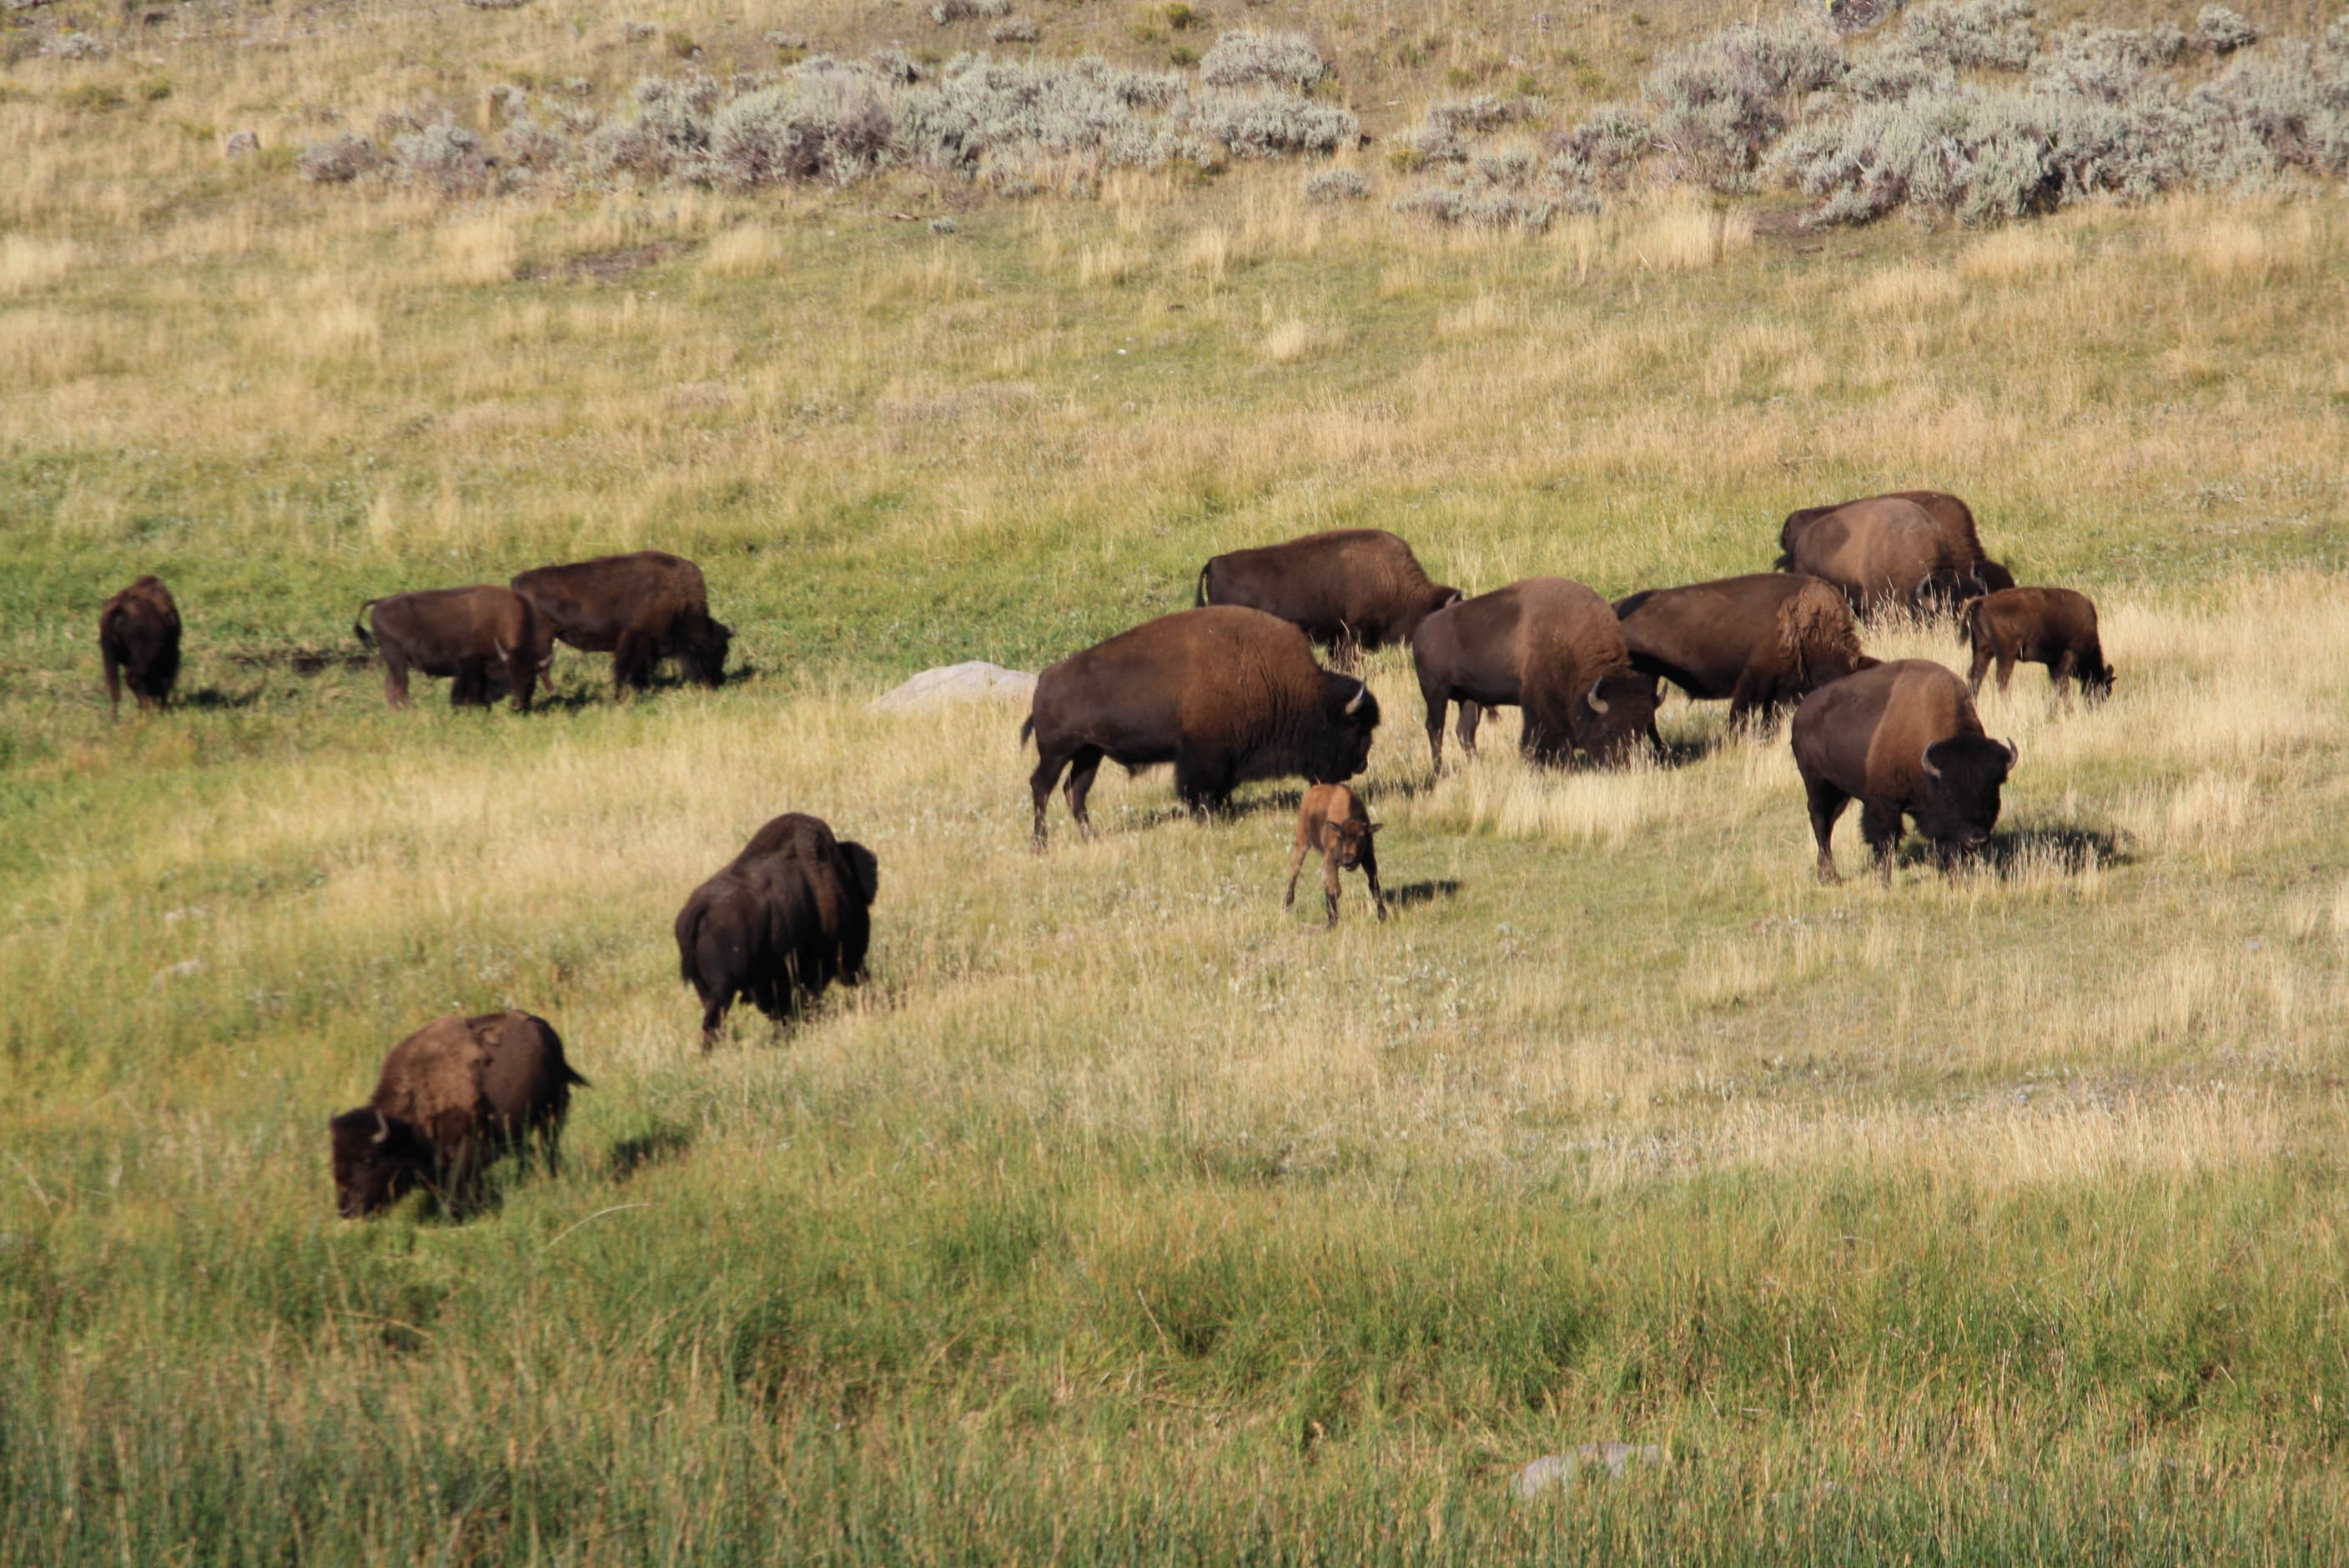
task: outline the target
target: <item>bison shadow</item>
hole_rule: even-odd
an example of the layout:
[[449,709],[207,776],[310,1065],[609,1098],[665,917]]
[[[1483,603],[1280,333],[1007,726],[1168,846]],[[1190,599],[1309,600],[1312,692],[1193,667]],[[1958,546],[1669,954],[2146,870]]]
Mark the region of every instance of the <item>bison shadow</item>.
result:
[[237,650],[228,655],[232,662],[247,668],[283,669],[301,676],[313,676],[330,668],[362,668],[374,662],[377,656],[370,652],[344,649],[292,647]]
[[1385,890],[1384,898],[1389,906],[1398,908],[1433,903],[1439,899],[1450,899],[1457,896],[1461,884],[1455,878],[1423,880]]
[[[2128,851],[2125,836],[2107,830],[2067,824],[1994,830],[1986,844],[1959,864],[1961,872],[1976,872],[2004,882],[2031,874],[2078,875],[2094,866],[2100,868],[2131,864],[2136,857]],[[1897,862],[1903,866],[1938,866],[1938,853],[1930,842],[1913,838],[1901,845]]]
[[678,1159],[689,1150],[693,1141],[692,1130],[671,1122],[656,1122],[636,1136],[621,1139],[613,1145],[608,1157],[609,1180],[624,1183],[643,1168]]
[[241,692],[227,692],[214,686],[174,696],[174,706],[200,711],[224,711],[249,708],[255,705],[265,693],[261,687]]

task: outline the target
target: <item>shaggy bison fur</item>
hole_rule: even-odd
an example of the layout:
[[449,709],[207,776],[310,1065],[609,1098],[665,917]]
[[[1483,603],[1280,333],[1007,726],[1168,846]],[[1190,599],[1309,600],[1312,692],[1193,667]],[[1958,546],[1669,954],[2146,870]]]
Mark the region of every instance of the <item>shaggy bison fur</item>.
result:
[[1985,841],[1999,815],[2001,789],[2017,758],[2014,748],[1986,737],[1964,684],[1950,670],[1929,660],[1903,660],[1874,665],[1822,686],[1801,702],[1791,725],[1793,752],[1805,785],[1822,882],[1837,881],[1830,847],[1832,830],[1850,799],[1861,801],[1861,830],[1880,872],[1889,881],[1905,815],[1934,844],[1944,872]]
[[1600,766],[1620,761],[1652,731],[1657,697],[1656,679],[1635,670],[1613,609],[1590,588],[1563,578],[1534,578],[1449,606],[1425,618],[1412,639],[1413,659],[1426,709],[1426,727],[1433,764],[1441,768],[1444,724],[1451,703],[1459,702],[1459,742],[1472,755],[1483,708],[1516,705],[1523,711],[1522,748],[1537,763],[1562,766],[1578,752]]
[[1046,804],[1065,769],[1068,803],[1081,833],[1092,835],[1085,799],[1102,759],[1133,769],[1172,762],[1178,796],[1196,813],[1221,807],[1244,781],[1300,776],[1314,783],[1340,783],[1365,769],[1380,710],[1364,682],[1320,668],[1301,629],[1261,611],[1237,606],[1208,606],[1159,617],[1051,665],[1040,673],[1021,737],[1036,740],[1040,760],[1031,776],[1035,841],[1044,844]]
[[180,665],[181,623],[172,597],[160,577],[145,574],[108,600],[98,617],[99,645],[110,709],[118,715],[121,686],[128,683],[140,710],[168,707]]
[[1195,605],[1238,605],[1260,610],[1299,626],[1314,644],[1329,646],[1338,668],[1352,668],[1359,652],[1407,642],[1424,616],[1463,597],[1457,589],[1431,582],[1406,541],[1381,529],[1346,529],[1316,533],[1276,545],[1237,551],[1211,558],[1198,573]]
[[654,666],[662,658],[675,658],[691,678],[709,687],[722,684],[731,630],[709,616],[704,574],[694,562],[663,552],[646,551],[529,570],[512,578],[512,586],[550,626],[552,637],[583,651],[612,653],[615,693],[648,685]]
[[860,843],[838,841],[826,822],[809,815],[789,812],[764,824],[734,860],[693,891],[674,924],[682,979],[694,986],[703,1005],[702,1029],[705,1050],[713,1045],[726,1013],[738,996],[748,998],[771,1018],[784,1020],[836,980],[852,986],[863,982],[870,934],[869,909],[878,893],[877,859]]
[[[1995,591],[2014,585],[2014,578],[2005,566],[1989,559],[1980,542],[1975,519],[1967,502],[1951,493],[1914,489],[1792,511],[1781,525],[1779,570],[1806,571],[1795,541],[1822,520],[1841,519],[1847,522],[1860,517],[1883,514],[1882,502],[1902,501],[1916,506],[1931,524],[1942,545],[1936,557],[1940,574],[1922,583],[1923,602],[1915,607],[1947,608],[1968,594]],[[1849,583],[1838,581],[1859,604],[1863,597]],[[1873,609],[1892,594],[1870,598],[1864,607]],[[1811,553],[1815,560],[1823,550],[1816,543]]]
[[550,1172],[556,1169],[560,1134],[573,1088],[587,1084],[567,1063],[560,1037],[544,1020],[520,1010],[439,1018],[399,1042],[388,1056],[368,1105],[332,1119],[331,1130],[338,1212],[347,1219],[374,1213],[417,1186],[429,1189],[451,1209],[461,1206],[482,1170],[498,1156],[537,1140]]

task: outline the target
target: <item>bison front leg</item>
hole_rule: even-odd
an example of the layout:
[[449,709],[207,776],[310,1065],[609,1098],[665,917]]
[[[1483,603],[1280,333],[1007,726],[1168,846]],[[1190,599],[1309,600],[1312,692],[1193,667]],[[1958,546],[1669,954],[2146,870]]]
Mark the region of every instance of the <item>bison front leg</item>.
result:
[[1322,880],[1325,896],[1326,927],[1333,929],[1337,923],[1340,887],[1340,869],[1336,847],[1325,851]]
[[1384,922],[1388,916],[1380,882],[1374,849],[1371,843],[1365,842],[1360,861],[1379,920]]
[[1432,770],[1440,775],[1442,769],[1443,738],[1449,703],[1448,696],[1440,694],[1427,697],[1425,728],[1431,750]]
[[1878,802],[1863,801],[1861,825],[1863,838],[1869,850],[1873,864],[1882,881],[1889,884],[1892,877],[1897,847],[1902,833],[1902,815],[1898,806]]
[[1473,701],[1464,699],[1460,702],[1457,724],[1455,732],[1464,752],[1472,758],[1476,755],[1476,737],[1484,709],[1480,705]]
[[1973,648],[1968,681],[1970,691],[1978,696],[1984,676],[1992,662],[1993,652],[1990,645],[1976,640]]
[[1826,779],[1814,778],[1806,780],[1809,816],[1817,851],[1817,878],[1823,883],[1831,884],[1840,881],[1832,856],[1831,842],[1833,830],[1850,799],[1847,794]]
[[2067,648],[2054,663],[2050,665],[2051,686],[2055,696],[2068,707],[2072,696],[2072,687],[2078,680],[2078,664],[2076,651]]
[[621,633],[614,650],[614,694],[616,697],[624,696],[631,686],[641,690],[648,686],[655,652],[651,640],[636,628],[631,627]]
[[1195,819],[1204,822],[1211,813],[1226,804],[1236,781],[1234,760],[1220,750],[1185,746],[1179,748],[1174,765],[1176,791]]

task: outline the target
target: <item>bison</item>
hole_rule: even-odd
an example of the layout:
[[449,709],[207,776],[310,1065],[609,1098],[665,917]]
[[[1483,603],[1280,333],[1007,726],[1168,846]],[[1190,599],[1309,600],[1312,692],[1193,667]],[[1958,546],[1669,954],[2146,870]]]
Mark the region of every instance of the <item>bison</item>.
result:
[[671,656],[698,682],[711,688],[722,684],[731,630],[709,616],[704,576],[695,562],[663,552],[646,551],[529,570],[512,578],[511,585],[551,627],[552,637],[583,651],[613,653],[614,694],[647,685],[655,664]]
[[1198,573],[1194,605],[1238,605],[1260,610],[1298,625],[1313,643],[1330,646],[1334,665],[1350,670],[1360,652],[1407,642],[1423,617],[1462,598],[1460,590],[1431,582],[1406,541],[1381,529],[1345,529],[1315,533],[1276,545],[1237,551],[1212,557]]
[[1788,515],[1781,527],[1781,564],[1792,554],[1795,537],[1816,520],[1854,507],[1863,507],[1872,502],[1897,500],[1915,503],[1930,518],[1951,550],[1962,574],[1971,579],[1979,592],[1992,592],[2014,585],[2014,579],[2006,566],[1989,559],[1980,541],[1973,514],[1967,501],[1951,493],[1927,490],[1910,490],[1818,507],[1798,509]]
[[1889,495],[1822,510],[1804,521],[1801,512],[1789,519],[1782,536],[1784,550],[1776,568],[1821,578],[1843,592],[1859,614],[1871,615],[1892,604],[1923,613],[1947,606],[1980,590],[1979,582],[1962,550],[1950,542],[1941,526],[1920,503]]
[[1092,834],[1085,799],[1104,758],[1132,769],[1171,761],[1178,796],[1197,814],[1223,805],[1241,782],[1300,775],[1312,783],[1340,783],[1364,770],[1381,713],[1364,682],[1320,668],[1301,629],[1257,609],[1223,605],[1184,610],[1153,620],[1050,665],[1040,673],[1020,738],[1036,741],[1040,760],[1031,776],[1035,843],[1043,847],[1047,802],[1065,769],[1067,801],[1081,834]]
[[1284,908],[1293,907],[1295,888],[1303,861],[1310,850],[1323,853],[1322,875],[1328,925],[1334,927],[1337,921],[1340,868],[1362,871],[1380,921],[1388,918],[1377,869],[1374,837],[1378,830],[1357,794],[1346,784],[1316,784],[1309,788],[1302,799],[1283,903]]
[[436,1020],[400,1041],[388,1056],[368,1105],[334,1118],[330,1125],[338,1211],[345,1219],[371,1215],[415,1187],[425,1187],[452,1209],[461,1205],[482,1170],[498,1157],[537,1141],[551,1174],[557,1167],[559,1139],[573,1088],[589,1086],[567,1063],[560,1037],[544,1020],[523,1011],[509,1010],[475,1016],[450,1016]]
[[2101,647],[2095,605],[2086,595],[2062,588],[2013,587],[1970,601],[1961,613],[1961,632],[1972,653],[1968,686],[1976,694],[1992,662],[1995,659],[1999,689],[2004,693],[2017,661],[2047,665],[2056,693],[2068,696],[2067,681],[2076,680],[2091,701],[2109,695],[2115,677]]
[[1871,663],[1860,650],[1848,603],[1839,592],[1816,579],[1792,573],[1757,573],[1631,594],[1613,606],[1633,669],[1672,683],[1695,700],[1728,699],[1733,727],[1758,714],[1766,719],[1819,686]]
[[385,693],[389,707],[404,709],[409,704],[408,678],[410,668],[429,676],[452,677],[451,704],[490,706],[495,697],[490,673],[494,665],[512,692],[516,711],[528,712],[538,676],[552,658],[552,629],[523,597],[506,586],[484,585],[404,593],[366,602],[352,630],[364,645],[380,650],[386,664]]
[[694,986],[703,1005],[703,1048],[709,1049],[735,997],[745,996],[771,1019],[785,1019],[836,980],[852,986],[863,982],[870,934],[869,909],[878,893],[877,859],[860,843],[838,841],[825,821],[802,813],[787,813],[764,823],[735,859],[695,890],[677,916],[674,928],[683,980]]
[[1451,702],[1460,703],[1458,738],[1472,757],[1482,708],[1516,705],[1523,709],[1522,749],[1538,764],[1565,764],[1578,751],[1600,765],[1615,763],[1651,733],[1658,693],[1655,679],[1634,669],[1613,609],[1589,587],[1563,578],[1533,578],[1448,606],[1423,620],[1411,640],[1414,663],[1426,709],[1427,731],[1433,764],[1442,766],[1443,727]]
[[167,707],[180,666],[181,623],[172,597],[160,578],[148,573],[108,599],[98,618],[99,644],[110,708],[118,717],[121,686],[127,681],[140,710]]
[[2001,788],[2019,756],[2013,746],[1986,737],[1965,686],[1952,672],[1930,660],[1902,660],[1873,665],[1817,688],[1799,704],[1791,725],[1793,752],[1805,785],[1822,882],[1838,880],[1829,846],[1833,828],[1851,799],[1862,802],[1862,834],[1888,882],[1904,816],[1913,818],[1920,833],[1933,842],[1944,872],[1985,841],[1999,814]]

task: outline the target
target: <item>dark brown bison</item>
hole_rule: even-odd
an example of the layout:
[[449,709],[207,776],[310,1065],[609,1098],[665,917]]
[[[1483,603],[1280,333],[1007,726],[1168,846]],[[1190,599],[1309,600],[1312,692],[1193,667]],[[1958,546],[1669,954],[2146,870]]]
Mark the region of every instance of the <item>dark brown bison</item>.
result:
[[1944,872],[1986,840],[1999,815],[2001,789],[2018,757],[2013,747],[1986,737],[1964,685],[1952,672],[1929,660],[1904,660],[1873,665],[1822,686],[1799,704],[1791,725],[1793,752],[1804,780],[1822,882],[1837,881],[1830,847],[1831,831],[1850,799],[1861,801],[1863,836],[1887,881],[1905,815],[1934,843]]
[[1820,519],[1879,501],[1904,500],[1917,505],[1932,521],[1947,546],[1955,577],[1933,591],[1943,595],[1993,592],[2014,585],[2014,578],[2004,565],[1989,559],[1980,541],[1974,517],[1968,503],[1951,493],[1914,489],[1824,506],[1800,509],[1790,513],[1782,524],[1779,570],[1791,570],[1796,537]]
[[1861,652],[1849,604],[1842,593],[1816,579],[1795,573],[1755,573],[1684,586],[1644,591],[1618,602],[1614,607],[1633,669],[1675,684],[1693,700],[1729,699],[1731,725],[1743,725],[1754,714],[1767,718],[1820,686],[1870,663]]
[[99,645],[110,709],[118,715],[121,686],[127,681],[139,709],[167,707],[180,667],[181,624],[175,603],[160,578],[145,574],[108,600],[98,618]]
[[567,1064],[560,1037],[544,1020],[520,1010],[473,1016],[450,1016],[436,1020],[402,1040],[388,1056],[368,1105],[334,1118],[330,1125],[338,1211],[347,1219],[374,1213],[416,1186],[429,1189],[451,1209],[461,1206],[482,1169],[504,1152],[523,1150],[534,1137],[551,1173],[557,1166],[559,1140],[573,1088],[588,1083]]
[[1459,590],[1431,582],[1407,542],[1392,533],[1376,529],[1346,529],[1311,534],[1279,544],[1229,552],[1211,558],[1198,573],[1195,605],[1238,605],[1260,610],[1299,626],[1312,642],[1331,647],[1333,665],[1350,669],[1359,652],[1407,642],[1424,616],[1463,597]]
[[828,824],[812,816],[789,812],[764,824],[735,859],[694,891],[674,922],[682,978],[695,987],[703,1006],[703,1047],[709,1049],[735,997],[745,996],[771,1018],[784,1020],[836,980],[852,986],[864,980],[870,934],[869,908],[878,893],[877,859],[860,843],[837,841]]
[[386,663],[385,690],[388,703],[396,709],[408,707],[409,669],[429,676],[452,677],[451,706],[489,706],[494,701],[493,671],[512,693],[516,711],[528,712],[538,676],[552,658],[552,629],[523,597],[505,586],[485,585],[404,593],[366,602],[352,630],[364,645],[379,650]]
[[1658,693],[1654,677],[1635,671],[1613,609],[1588,586],[1563,578],[1533,578],[1446,607],[1423,620],[1411,640],[1433,763],[1440,769],[1444,720],[1451,702],[1460,703],[1459,739],[1472,756],[1483,708],[1515,705],[1523,710],[1521,748],[1537,763],[1562,766],[1578,752],[1601,766],[1619,761],[1652,730]]
[[1323,856],[1322,875],[1328,925],[1336,925],[1341,868],[1362,871],[1380,921],[1388,918],[1376,864],[1374,837],[1378,830],[1356,793],[1346,784],[1315,784],[1308,789],[1301,803],[1283,904],[1292,908],[1298,876],[1308,852],[1319,851]]
[[1039,677],[1021,738],[1034,738],[1040,758],[1031,776],[1035,842],[1044,844],[1046,805],[1064,769],[1069,770],[1066,798],[1081,833],[1092,836],[1085,799],[1104,758],[1131,769],[1171,761],[1178,795],[1195,813],[1220,807],[1241,782],[1300,775],[1310,782],[1341,782],[1365,769],[1380,712],[1364,682],[1320,668],[1301,629],[1260,611],[1238,606],[1209,606],[1162,616],[1049,665]]
[[511,584],[551,626],[554,638],[586,652],[612,652],[615,692],[647,686],[654,666],[661,658],[675,658],[692,679],[710,687],[721,685],[731,632],[709,615],[704,575],[694,562],[667,552],[646,551],[529,570],[513,577]]
[[2109,696],[2115,677],[2101,648],[2096,611],[2093,601],[2078,592],[2059,588],[2013,587],[1974,599],[1963,608],[1961,628],[1973,654],[1968,686],[1977,693],[1985,673],[1995,659],[1999,689],[2005,693],[2015,663],[2039,663],[2048,667],[2054,690],[2068,695],[2067,682],[2076,679],[2091,700]]

